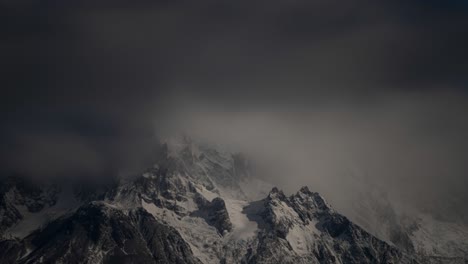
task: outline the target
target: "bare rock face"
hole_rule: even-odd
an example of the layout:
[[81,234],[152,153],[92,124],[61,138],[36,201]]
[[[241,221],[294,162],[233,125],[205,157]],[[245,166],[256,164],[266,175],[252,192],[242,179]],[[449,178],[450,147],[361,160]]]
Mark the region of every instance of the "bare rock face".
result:
[[198,196],[196,201],[200,209],[192,213],[191,212],[191,216],[200,217],[204,219],[210,225],[215,227],[221,235],[232,230],[232,224],[230,220],[229,216],[224,200],[218,197],[214,198],[211,202],[205,199],[201,196]]
[[[21,241],[3,241],[0,251],[0,256],[5,256],[5,263],[34,263],[40,259],[46,263],[201,263],[194,257],[190,248],[175,229],[160,223],[151,215],[141,208],[126,212],[114,208],[107,204],[99,202],[93,202],[78,209],[74,214],[56,220],[43,229],[35,232]],[[33,252],[25,252],[26,247]]]

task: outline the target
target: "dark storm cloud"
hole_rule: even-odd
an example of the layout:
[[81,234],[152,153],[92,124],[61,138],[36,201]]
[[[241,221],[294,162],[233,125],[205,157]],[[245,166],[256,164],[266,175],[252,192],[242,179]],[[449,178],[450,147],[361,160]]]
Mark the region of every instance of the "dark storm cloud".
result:
[[[373,178],[407,200],[433,201],[465,186],[467,169],[463,160],[468,154],[465,136],[468,129],[466,122],[468,51],[468,7],[464,1],[324,1],[206,1],[1,1],[1,114],[2,170],[36,174],[85,174],[99,175],[118,172],[124,174],[139,170],[151,157],[157,131],[162,133],[180,127],[219,141],[230,141],[263,154],[263,146],[271,146],[268,152],[297,153],[283,157],[296,180],[292,187],[283,182],[285,188],[295,189],[298,184],[313,184],[337,201],[348,196],[333,197],[333,190],[345,191],[342,174],[348,173],[349,155],[361,171],[370,171]],[[429,198],[411,197],[414,192],[422,192]],[[467,202],[464,191],[455,191]],[[271,176],[281,183],[281,176]]]

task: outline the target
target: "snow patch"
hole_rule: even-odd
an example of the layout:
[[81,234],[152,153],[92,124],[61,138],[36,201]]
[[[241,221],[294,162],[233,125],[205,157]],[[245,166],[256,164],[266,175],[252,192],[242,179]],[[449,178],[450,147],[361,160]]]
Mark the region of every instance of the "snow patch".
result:
[[189,245],[195,257],[199,258],[204,263],[220,263],[219,252],[221,251],[222,239],[215,228],[207,224],[206,221],[201,218],[188,216],[182,217],[178,216],[172,211],[158,207],[152,203],[148,203],[142,200],[142,207],[156,218],[175,228]]
[[18,206],[16,207],[20,213],[23,217],[23,219],[13,226],[5,231],[5,236],[21,238],[21,239],[25,237],[37,229],[43,226],[68,212],[72,211],[79,207],[81,203],[73,196],[71,190],[65,189],[60,192],[56,205],[46,207],[40,211],[34,213],[30,212],[25,206]]
[[243,213],[243,209],[249,204],[245,201],[226,199],[225,202],[226,208],[228,212],[230,220],[233,225],[233,230],[228,237],[231,239],[242,240],[246,240],[255,236],[258,230],[258,226],[256,222],[248,219],[247,215]]
[[289,230],[286,239],[289,243],[295,252],[300,255],[305,255],[309,254],[312,250],[311,246],[314,245],[316,237],[319,237],[320,232],[315,226],[317,222],[312,222],[305,226],[295,225]]

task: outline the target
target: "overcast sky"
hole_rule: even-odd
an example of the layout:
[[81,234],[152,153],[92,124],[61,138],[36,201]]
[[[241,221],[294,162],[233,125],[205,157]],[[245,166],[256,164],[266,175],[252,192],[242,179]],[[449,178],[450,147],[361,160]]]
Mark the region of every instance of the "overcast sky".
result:
[[333,192],[345,193],[355,176],[366,177],[404,201],[422,206],[436,202],[442,208],[456,205],[452,212],[466,210],[468,182],[468,118],[468,3],[462,0],[442,1],[365,1],[310,0],[304,1],[67,1],[2,1],[0,10],[1,124],[1,168],[4,173],[18,172],[39,175],[84,175],[125,174],[140,170],[151,158],[154,145],[159,136],[183,131],[220,144],[227,144],[269,160],[281,160],[282,169],[270,175],[272,181],[291,191],[305,183],[338,201]]

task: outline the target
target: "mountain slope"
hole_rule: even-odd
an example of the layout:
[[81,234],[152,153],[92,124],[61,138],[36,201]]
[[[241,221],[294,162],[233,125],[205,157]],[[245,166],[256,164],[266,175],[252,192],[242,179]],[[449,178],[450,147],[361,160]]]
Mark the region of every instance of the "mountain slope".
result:
[[47,225],[44,229],[36,231],[21,241],[6,240],[0,243],[0,256],[8,263],[34,263],[43,261],[47,263],[199,263],[192,253],[189,247],[180,236],[177,231],[168,226],[161,224],[144,210],[140,208],[125,212],[103,202],[93,202],[79,208],[74,214],[60,218]]
[[350,217],[352,219],[381,239],[396,246],[404,252],[427,257],[422,258],[427,262],[431,259],[433,263],[464,263],[468,258],[468,228],[464,225],[455,221],[450,221],[437,219],[427,214],[415,211],[397,212],[386,196],[379,193],[377,188],[372,188],[373,192],[361,193],[360,198],[355,201]]
[[[418,263],[421,257],[380,240],[335,211],[319,194],[311,192],[306,186],[289,198],[280,190],[251,176],[248,162],[242,155],[225,153],[184,140],[174,148],[163,146],[153,167],[135,177],[122,179],[107,186],[83,188],[74,186],[71,190],[59,185],[55,192],[47,191],[49,187],[36,187],[42,199],[37,199],[43,206],[35,212],[20,210],[27,203],[22,201],[31,196],[31,192],[19,192],[17,184],[3,185],[0,212],[11,220],[2,222],[2,239],[0,243],[0,259],[6,263],[197,263]],[[24,222],[51,211],[46,220],[37,222],[30,231],[24,229],[21,235],[13,231],[23,226]],[[63,203],[64,193],[73,197],[72,202]],[[12,193],[16,195],[18,199],[11,199]]]

